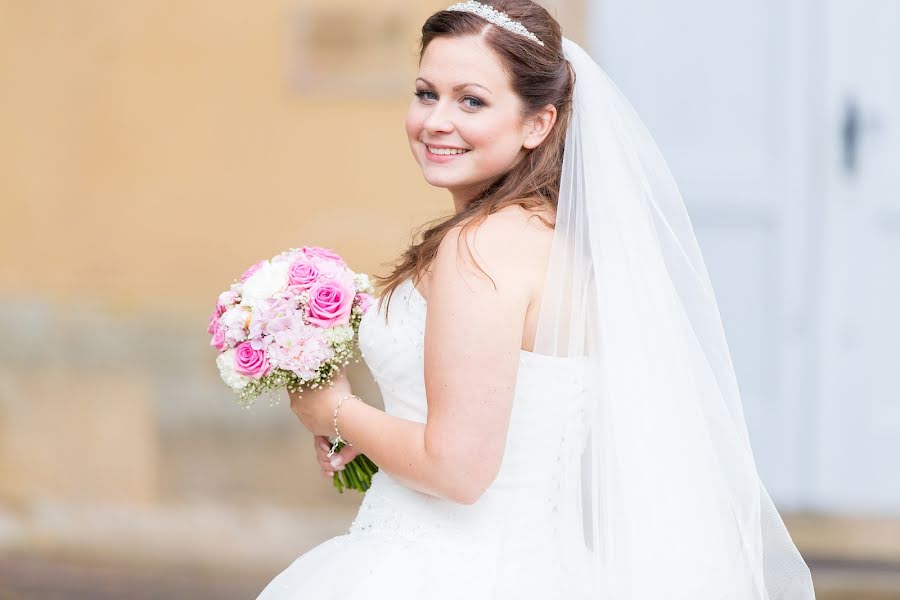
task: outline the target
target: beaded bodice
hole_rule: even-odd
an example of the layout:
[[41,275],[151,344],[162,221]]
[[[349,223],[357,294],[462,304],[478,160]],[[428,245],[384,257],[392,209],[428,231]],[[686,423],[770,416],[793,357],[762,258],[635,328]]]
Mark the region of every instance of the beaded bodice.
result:
[[[548,536],[558,536],[565,525],[555,519],[563,493],[576,483],[581,453],[587,437],[582,369],[584,363],[576,359],[548,356],[521,350],[514,397],[504,455],[497,477],[478,501],[470,505],[463,505],[425,494],[402,485],[381,470],[377,473],[351,529],[351,533],[388,532],[407,540],[423,536],[447,542],[469,540],[464,546],[471,547],[472,537],[480,539],[479,551],[489,552],[494,543],[510,544],[507,535],[510,531],[527,530],[530,535],[516,543],[523,550],[546,544]],[[359,328],[359,342],[363,357],[381,391],[386,413],[420,422],[426,422],[427,408],[424,380],[424,342],[427,303],[409,278],[396,289],[389,308],[389,321],[385,322],[383,310],[372,309],[364,316]]]

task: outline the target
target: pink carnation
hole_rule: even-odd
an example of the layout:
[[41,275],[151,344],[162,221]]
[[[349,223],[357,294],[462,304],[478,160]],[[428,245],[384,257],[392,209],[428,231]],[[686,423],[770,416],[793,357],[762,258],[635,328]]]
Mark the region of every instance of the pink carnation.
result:
[[357,303],[360,309],[363,314],[367,312],[373,303],[373,298],[370,294],[361,292],[356,295]]
[[327,280],[315,284],[310,290],[310,298],[307,304],[307,316],[309,323],[325,328],[346,324],[349,320],[354,294],[352,290],[348,290],[337,282],[332,280]]
[[241,342],[235,349],[235,372],[255,379],[259,379],[268,374],[271,369],[265,350],[257,350],[253,348],[249,342]]

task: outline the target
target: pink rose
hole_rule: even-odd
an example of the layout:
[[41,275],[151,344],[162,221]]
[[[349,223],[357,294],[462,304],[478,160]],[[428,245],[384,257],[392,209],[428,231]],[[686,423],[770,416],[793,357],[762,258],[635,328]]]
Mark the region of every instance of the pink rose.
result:
[[318,247],[303,247],[302,250],[307,257],[317,259],[336,262],[343,264],[344,262],[342,258],[336,253],[329,249]]
[[254,350],[250,342],[245,341],[237,345],[235,349],[235,372],[255,379],[259,379],[268,374],[271,369],[265,350]]
[[367,312],[373,302],[373,298],[370,294],[361,292],[356,295],[357,303],[360,309],[363,314]]
[[292,263],[288,271],[289,285],[293,286],[297,286],[301,289],[308,289],[319,277],[319,271],[315,265],[305,260]]
[[244,282],[248,279],[261,268],[266,261],[263,260],[256,263],[247,269],[239,278],[240,282]]
[[348,268],[343,259],[337,254],[329,249],[317,247],[304,247],[302,249],[307,261],[315,266],[318,272],[318,278],[323,279],[346,280],[348,276],[352,278],[353,274]]
[[307,316],[310,323],[324,328],[328,328],[337,325],[346,324],[349,320],[354,294],[333,280],[325,280],[314,285],[310,290],[310,297],[307,307]]
[[219,326],[218,320],[215,320],[213,326],[213,331],[211,332],[212,338],[209,344],[221,352],[225,350],[227,346],[224,328]]

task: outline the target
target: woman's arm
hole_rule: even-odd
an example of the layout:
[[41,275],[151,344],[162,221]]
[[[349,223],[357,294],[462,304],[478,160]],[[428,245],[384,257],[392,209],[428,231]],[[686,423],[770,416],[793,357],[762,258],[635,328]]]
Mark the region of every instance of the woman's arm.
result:
[[[466,493],[467,486],[458,484],[452,476],[456,469],[451,465],[448,470],[437,464],[425,451],[425,424],[389,415],[381,410],[349,397],[344,401],[339,411],[339,429],[342,437],[350,441],[353,447],[345,447],[331,458],[341,456],[343,460],[339,468],[357,454],[365,454],[383,470],[407,486],[429,494],[464,503],[472,501]],[[341,398],[351,393],[346,376],[343,372],[334,378],[334,386],[318,390],[304,391],[301,396],[291,393],[291,406],[304,425],[317,436],[334,435],[333,420],[333,409]]]
[[[524,322],[534,283],[534,244],[529,245],[527,217],[519,209],[499,211],[466,235],[477,263],[490,275],[491,280],[471,262],[464,240],[453,230],[444,238],[431,269],[425,339],[425,381],[428,410],[427,422],[423,424],[394,416],[351,398],[340,409],[338,422],[341,435],[352,443],[354,451],[368,455],[382,470],[411,488],[462,503],[474,503],[495,478],[503,457],[521,347]],[[299,406],[311,413],[303,422],[316,434],[333,433],[332,411],[343,391],[328,389],[304,394]]]

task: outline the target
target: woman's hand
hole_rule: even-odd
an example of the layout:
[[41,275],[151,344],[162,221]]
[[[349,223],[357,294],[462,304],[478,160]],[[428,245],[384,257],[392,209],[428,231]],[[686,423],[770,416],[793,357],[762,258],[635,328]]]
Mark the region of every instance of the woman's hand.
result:
[[341,398],[352,393],[350,383],[343,369],[333,376],[331,384],[315,389],[304,389],[300,393],[290,392],[291,408],[303,425],[315,436],[323,436],[334,435],[333,412]]
[[327,436],[314,436],[314,443],[318,462],[322,471],[323,477],[333,477],[336,471],[340,471],[344,470],[346,464],[352,461],[360,453],[354,449],[354,447],[345,445],[340,451],[335,453],[329,458],[327,455],[330,450],[332,445]]

